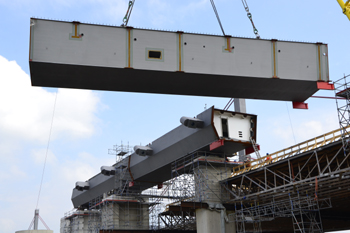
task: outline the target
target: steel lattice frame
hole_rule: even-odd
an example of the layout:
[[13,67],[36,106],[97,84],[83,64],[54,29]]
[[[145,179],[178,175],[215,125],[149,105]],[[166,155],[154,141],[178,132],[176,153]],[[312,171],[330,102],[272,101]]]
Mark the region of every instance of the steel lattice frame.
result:
[[344,77],[334,82],[335,89],[335,93],[336,97],[338,97],[344,98],[344,101],[337,98],[336,98],[336,102],[337,106],[339,123],[342,135],[343,141],[343,145],[344,147],[348,147],[348,142],[344,140],[344,138],[348,138],[350,134],[349,135],[348,128],[347,128],[350,124],[350,83],[348,79],[350,78],[350,75],[345,76],[344,74]]
[[[307,228],[312,228],[314,232],[323,232],[319,212],[320,209],[331,208],[330,198],[338,200],[349,195],[350,177],[349,151],[344,151],[341,141],[338,141],[318,149],[304,153],[264,167],[260,169],[237,176],[233,177],[221,182],[223,187],[223,192],[228,192],[231,197],[230,199],[226,199],[226,203],[235,203],[237,210],[237,232],[245,232],[245,227],[244,223],[247,223],[247,216],[256,222],[267,220],[278,217],[288,216],[293,217],[295,223],[299,223],[301,219],[310,223],[302,225],[295,225],[295,232],[302,232]],[[296,202],[304,200],[314,200],[314,203],[305,202],[308,206],[292,211],[291,205],[278,205],[275,203],[286,203],[290,202],[291,198],[296,198]],[[260,212],[256,214],[252,214],[252,203],[260,203],[253,208],[260,208]],[[257,216],[264,217],[257,221]],[[268,219],[264,219],[267,215]]]
[[[169,194],[174,197],[176,201],[167,205],[167,207],[164,212],[159,214],[159,225],[161,229],[176,230],[195,230],[196,226],[195,209],[201,208],[201,203],[209,202],[214,200],[221,202],[221,198],[224,194],[221,193],[221,187],[219,181],[230,176],[232,167],[238,164],[233,165],[224,160],[225,156],[224,154],[217,154],[205,152],[195,152],[172,163],[172,178],[169,182]],[[217,162],[214,158],[218,158]]]

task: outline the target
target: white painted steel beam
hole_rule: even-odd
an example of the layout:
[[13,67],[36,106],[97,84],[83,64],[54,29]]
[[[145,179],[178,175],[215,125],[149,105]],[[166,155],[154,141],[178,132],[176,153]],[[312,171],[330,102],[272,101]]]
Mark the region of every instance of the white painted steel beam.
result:
[[328,59],[328,49],[326,44],[320,43],[307,43],[230,37],[138,29],[127,27],[106,26],[87,24],[76,22],[66,22],[46,20],[31,18],[30,51],[30,66],[32,85],[37,86],[72,88],[118,91],[225,97],[256,99],[281,100],[302,102],[318,90],[317,82],[329,82]]

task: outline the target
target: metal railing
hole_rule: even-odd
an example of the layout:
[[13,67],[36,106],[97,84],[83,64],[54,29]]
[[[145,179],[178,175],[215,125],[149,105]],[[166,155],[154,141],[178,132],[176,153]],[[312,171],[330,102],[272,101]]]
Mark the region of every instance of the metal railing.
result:
[[[322,135],[312,139],[303,142],[287,148],[273,153],[257,159],[256,160],[247,162],[242,165],[236,167],[232,173],[231,177],[256,169],[260,168],[271,163],[273,163],[292,156],[311,150],[312,150],[330,143],[334,142],[342,137],[341,129],[338,129]],[[350,129],[350,126],[347,126],[346,129]]]

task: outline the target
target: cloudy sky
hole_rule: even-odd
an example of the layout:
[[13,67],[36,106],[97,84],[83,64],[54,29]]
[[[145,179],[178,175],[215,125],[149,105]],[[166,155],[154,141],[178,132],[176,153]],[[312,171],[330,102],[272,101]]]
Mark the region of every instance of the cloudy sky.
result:
[[[113,164],[115,156],[108,154],[108,149],[122,142],[132,145],[141,144],[145,145],[177,126],[181,116],[193,116],[213,105],[218,108],[224,108],[229,98],[217,98],[75,90],[34,87],[30,86],[30,75],[28,63],[30,17],[115,25],[120,25],[126,11],[128,0],[0,0],[0,197],[0,232],[8,233],[28,229],[36,206],[45,156],[47,150],[51,125],[52,129],[45,173],[39,204],[40,214],[52,230],[59,233],[59,222],[64,213],[72,209],[70,198],[75,181],[88,179],[99,171],[100,166]],[[350,72],[347,42],[350,35],[349,27],[350,23],[342,13],[336,1],[307,1],[297,0],[286,3],[276,0],[248,1],[254,21],[262,38],[329,43],[329,53],[330,78],[335,81]],[[263,154],[276,151],[335,129],[338,125],[335,100],[310,98],[307,102],[310,110],[293,110],[291,102],[247,100],[247,112],[258,115],[258,140]],[[137,0],[129,24],[134,27],[214,34],[222,34],[213,12],[209,0]],[[235,36],[254,37],[253,31],[240,0],[215,0],[226,33]],[[316,96],[334,96],[333,91],[319,91]],[[55,113],[52,121],[54,106]]]

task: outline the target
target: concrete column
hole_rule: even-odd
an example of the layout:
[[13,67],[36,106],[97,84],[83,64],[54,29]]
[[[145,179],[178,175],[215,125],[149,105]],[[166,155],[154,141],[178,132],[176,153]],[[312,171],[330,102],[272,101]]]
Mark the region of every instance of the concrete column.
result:
[[101,224],[103,229],[119,229],[119,214],[120,216],[119,210],[119,206],[117,203],[113,202],[108,202],[110,203],[105,203],[101,209]]
[[195,198],[197,202],[216,203],[221,203],[221,186],[218,181],[227,178],[230,173],[230,169],[223,167],[218,167],[214,168],[210,166],[201,165],[194,169],[195,189]]
[[246,103],[245,99],[234,98],[234,108],[236,112],[246,113]]
[[62,219],[61,217],[60,228],[60,233],[71,233],[71,228],[70,230],[71,226],[70,227],[71,222],[70,219],[66,219],[64,216]]
[[101,228],[101,215],[100,211],[96,210],[93,209],[93,210],[84,211],[84,215],[82,231],[84,233],[96,232],[97,230]]
[[[101,209],[102,219],[101,217],[102,222],[101,222],[104,229],[113,229],[117,230],[128,229],[132,230],[141,229],[149,229],[149,205],[146,203],[141,203],[137,200],[128,198],[121,196],[113,195],[105,199],[106,202]],[[125,202],[119,201],[121,200],[125,200]]]
[[202,164],[195,168],[194,167],[195,190],[195,201],[200,202],[208,203],[210,209],[200,209],[196,210],[196,224],[198,233],[210,233],[214,232],[219,233],[236,233],[235,225],[235,221],[229,222],[227,220],[226,211],[221,203],[225,198],[222,194],[222,189],[219,181],[224,179],[228,177],[231,172],[231,168],[223,167],[217,167],[207,166],[207,164]]
[[[245,99],[234,98],[234,108],[236,112],[239,112],[246,113],[246,103]],[[239,161],[242,162],[245,160],[245,151],[243,150],[238,152],[239,157]]]
[[[196,222],[197,232],[200,233],[223,233],[222,230],[223,229],[222,225],[221,210],[198,209],[197,209],[196,212]],[[223,218],[224,224],[225,233],[235,233],[236,231],[235,222],[228,222],[224,219]]]

